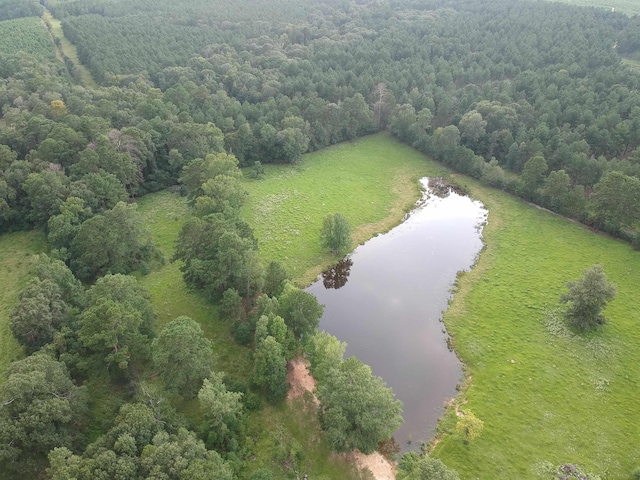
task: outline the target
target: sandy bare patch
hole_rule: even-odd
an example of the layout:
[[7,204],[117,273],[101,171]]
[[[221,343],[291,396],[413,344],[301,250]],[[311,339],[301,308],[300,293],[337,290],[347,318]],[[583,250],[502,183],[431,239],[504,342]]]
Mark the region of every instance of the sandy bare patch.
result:
[[368,469],[373,475],[376,480],[396,480],[396,469],[395,465],[391,463],[383,456],[378,451],[368,455],[364,454],[358,450],[348,454],[348,458],[352,459],[359,470],[363,470]]
[[[302,357],[298,357],[289,361],[287,365],[287,379],[290,385],[290,388],[287,395],[287,399],[289,400],[303,397],[306,391],[313,393],[316,383],[315,379],[310,374],[308,370],[309,362],[308,360]],[[314,404],[319,405],[319,401],[315,395],[313,395]]]

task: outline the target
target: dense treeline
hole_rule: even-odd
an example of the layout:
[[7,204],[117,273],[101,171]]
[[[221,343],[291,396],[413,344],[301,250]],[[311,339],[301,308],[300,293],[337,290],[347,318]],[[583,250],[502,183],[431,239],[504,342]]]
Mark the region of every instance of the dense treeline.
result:
[[38,17],[42,15],[43,9],[38,0],[2,0],[0,3],[0,21],[19,18],[36,16]]
[[[445,1],[414,2],[403,0],[380,5],[324,2],[292,8],[289,2],[254,2],[241,6],[198,3],[182,11],[167,2],[156,0],[133,7],[121,2],[51,2],[50,7],[65,19],[65,30],[98,81],[123,86],[142,79],[163,90],[162,104],[180,118],[203,124],[211,122],[223,132],[225,149],[234,153],[242,165],[280,161],[295,161],[302,153],[388,127],[396,136],[458,169],[566,215],[574,216],[599,228],[634,239],[635,212],[623,222],[607,212],[619,199],[588,201],[595,188],[613,170],[632,178],[639,176],[640,104],[637,73],[621,64],[618,53],[633,57],[638,51],[637,19],[594,9],[579,9],[549,3]],[[541,178],[515,178],[507,172],[523,174],[527,162],[536,156]],[[265,13],[285,12],[272,23],[262,22]],[[633,181],[627,181],[623,197],[633,196]]]
[[[305,152],[387,128],[396,137],[461,172],[640,244],[640,76],[621,63],[619,53],[634,59],[639,55],[638,18],[541,2],[448,0],[400,0],[383,3],[270,1],[228,2],[196,1],[186,6],[166,0],[135,2],[94,0],[44,1],[64,23],[65,32],[102,87],[93,90],[73,83],[64,66],[45,54],[37,58],[15,51],[45,49],[41,41],[10,43],[0,57],[0,231],[44,228],[53,251],[42,260],[11,316],[11,331],[31,356],[13,365],[0,392],[0,465],[14,471],[42,472],[48,460],[52,478],[113,478],[208,478],[204,472],[218,471],[216,478],[232,478],[243,470],[245,412],[260,407],[260,397],[277,403],[287,391],[285,363],[299,350],[306,350],[319,383],[320,421],[335,450],[372,450],[399,422],[400,407],[384,384],[356,359],[342,359],[344,348],[333,338],[312,336],[323,310],[314,298],[293,286],[279,264],[261,265],[256,254],[257,240],[239,212],[244,200],[239,167],[252,166],[259,176],[261,162],[295,162]],[[233,339],[255,350],[251,386],[211,369],[212,348],[195,321],[181,316],[156,335],[148,296],[128,274],[162,261],[137,216],[133,198],[180,182],[194,213],[182,229],[175,253],[187,283],[218,303],[222,315],[233,323]],[[78,385],[96,383],[126,390],[127,404],[88,442],[86,425],[87,391]],[[197,400],[206,420],[198,431],[163,401],[168,395]],[[40,6],[34,2],[1,2],[0,20],[40,14]],[[409,457],[403,467],[409,477],[442,465]],[[344,385],[356,385],[373,395],[351,398]],[[153,368],[162,384],[139,380]],[[387,422],[360,413],[383,410]],[[36,409],[41,421],[36,425],[29,420]],[[174,463],[185,468],[169,474]]]

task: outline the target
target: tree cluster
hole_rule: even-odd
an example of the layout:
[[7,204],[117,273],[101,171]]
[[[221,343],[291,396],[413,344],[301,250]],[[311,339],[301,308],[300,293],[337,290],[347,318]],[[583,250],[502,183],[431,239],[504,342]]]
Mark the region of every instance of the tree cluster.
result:
[[389,439],[402,422],[402,402],[396,400],[392,391],[381,378],[373,375],[370,368],[354,357],[344,360],[343,355],[347,345],[325,332],[317,332],[307,344],[308,357],[311,362],[311,371],[317,381],[316,393],[320,402],[319,416],[321,424],[333,449],[339,452],[349,451],[357,448],[365,454],[376,450],[379,442]]

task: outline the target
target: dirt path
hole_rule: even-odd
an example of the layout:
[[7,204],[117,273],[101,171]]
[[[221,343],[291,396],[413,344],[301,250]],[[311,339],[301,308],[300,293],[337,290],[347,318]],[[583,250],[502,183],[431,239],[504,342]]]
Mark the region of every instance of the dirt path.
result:
[[[302,397],[307,391],[313,393],[316,383],[315,379],[311,376],[308,370],[309,362],[306,358],[298,357],[288,362],[287,367],[287,377],[290,387],[287,397],[288,400]],[[378,452],[366,455],[356,450],[346,455],[347,460],[355,464],[359,470],[363,470],[368,469],[373,475],[376,480],[396,480],[395,465],[390,462]],[[319,401],[315,395],[313,395],[314,403],[319,406]]]

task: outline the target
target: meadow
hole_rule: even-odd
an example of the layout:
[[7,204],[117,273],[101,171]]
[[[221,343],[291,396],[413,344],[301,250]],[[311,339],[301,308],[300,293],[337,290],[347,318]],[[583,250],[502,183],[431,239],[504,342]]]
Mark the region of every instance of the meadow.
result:
[[[485,422],[482,437],[467,444],[454,435],[445,436],[435,449],[435,455],[460,472],[462,478],[499,479],[528,478],[551,478],[547,471],[551,466],[566,463],[579,464],[584,470],[608,479],[627,479],[640,463],[637,441],[640,435],[640,353],[637,348],[640,341],[640,297],[640,254],[624,243],[590,231],[575,223],[465,179],[465,187],[489,208],[489,220],[483,231],[486,247],[474,269],[459,278],[457,292],[443,319],[454,340],[454,348],[465,364],[469,382],[457,401],[463,410],[469,409]],[[559,310],[559,296],[566,291],[566,282],[579,278],[583,270],[594,264],[602,264],[609,279],[618,285],[618,295],[604,311],[609,323],[597,331],[579,335],[566,328]],[[456,417],[452,408],[440,425],[440,432],[452,432]]]
[[420,196],[418,179],[427,175],[442,175],[447,171],[434,162],[427,161],[423,155],[384,134],[336,145],[304,156],[302,161],[295,165],[265,165],[266,177],[262,180],[245,179],[245,188],[250,191],[243,215],[251,225],[259,241],[260,255],[264,261],[277,260],[288,270],[300,285],[310,284],[322,270],[340,259],[324,251],[319,240],[323,217],[340,211],[351,224],[354,247],[379,233],[387,231],[399,223]]
[[54,46],[41,19],[36,17],[29,17],[0,21],[0,53],[13,54],[20,52],[26,53],[39,60],[55,60]]

